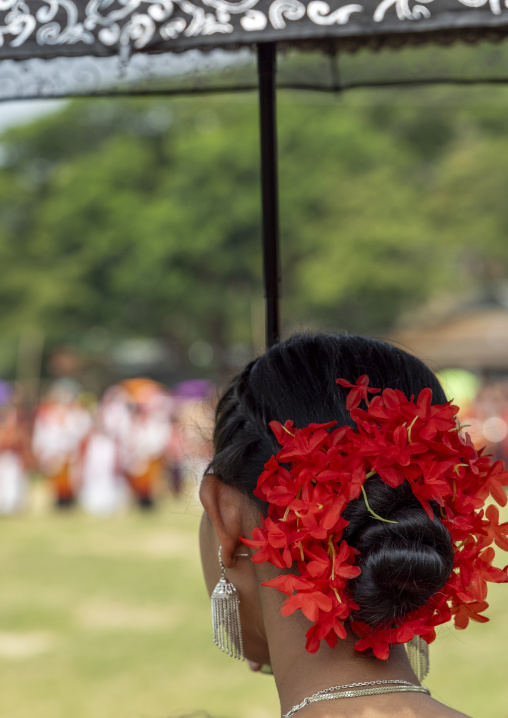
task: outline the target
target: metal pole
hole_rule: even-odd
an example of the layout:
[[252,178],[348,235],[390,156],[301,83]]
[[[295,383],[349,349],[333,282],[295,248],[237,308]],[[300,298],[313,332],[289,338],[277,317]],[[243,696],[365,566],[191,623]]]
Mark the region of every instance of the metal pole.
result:
[[279,295],[280,275],[277,158],[276,113],[276,43],[259,43],[257,47],[258,53],[259,98],[260,118],[261,164],[262,224],[264,282],[266,303],[266,348],[272,346],[280,340],[279,311]]

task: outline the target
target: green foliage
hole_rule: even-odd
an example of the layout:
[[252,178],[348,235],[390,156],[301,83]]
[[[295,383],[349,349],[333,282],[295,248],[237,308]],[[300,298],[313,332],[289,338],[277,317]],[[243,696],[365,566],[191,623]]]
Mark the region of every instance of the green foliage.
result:
[[[164,338],[183,351],[198,337],[224,348],[233,343],[252,344],[254,319],[262,295],[258,129],[257,103],[254,95],[224,98],[78,101],[28,126],[9,131],[3,138],[3,165],[0,169],[0,331],[4,340],[16,338],[22,326],[37,325],[43,329],[49,346],[62,342],[78,342],[95,327],[105,327],[112,337],[149,335]],[[461,290],[505,278],[508,267],[508,250],[505,239],[508,221],[506,157],[508,134],[504,125],[508,95],[503,89],[434,90],[350,93],[344,100],[281,93],[279,111],[280,190],[285,329],[310,325],[380,333],[438,289]]]

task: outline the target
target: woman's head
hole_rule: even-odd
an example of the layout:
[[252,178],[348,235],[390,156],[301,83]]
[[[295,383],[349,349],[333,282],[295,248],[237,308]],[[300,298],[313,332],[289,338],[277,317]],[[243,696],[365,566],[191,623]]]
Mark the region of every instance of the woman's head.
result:
[[231,383],[220,400],[217,408],[214,436],[214,456],[209,468],[225,483],[231,484],[251,495],[267,460],[280,449],[268,422],[292,420],[297,428],[313,423],[323,423],[335,420],[339,425],[352,424],[349,414],[345,407],[347,391],[335,383],[339,376],[353,383],[361,374],[367,374],[373,387],[399,389],[409,397],[428,387],[432,388],[434,404],[447,402],[444,393],[436,377],[425,364],[415,357],[387,343],[366,337],[328,334],[294,336],[271,348],[263,355],[250,363]]
[[[232,382],[218,403],[214,436],[214,456],[209,468],[223,484],[239,491],[266,515],[267,505],[252,495],[266,462],[281,448],[268,424],[272,421],[293,421],[296,427],[336,421],[338,425],[354,425],[346,408],[347,390],[335,383],[338,376],[352,383],[366,373],[372,387],[398,389],[409,397],[429,387],[433,393],[433,403],[446,403],[446,398],[434,374],[419,360],[403,351],[383,342],[363,337],[325,334],[296,336],[271,348],[262,356],[249,364]],[[370,509],[394,523],[374,519],[362,497],[350,502],[343,516],[349,523],[345,536],[348,543],[360,551],[357,562],[361,569],[361,576],[349,582],[351,595],[360,608],[355,617],[371,625],[382,624],[418,608],[447,581],[452,567],[453,555],[450,535],[439,520],[431,521],[407,484],[392,489],[373,476],[365,485]]]

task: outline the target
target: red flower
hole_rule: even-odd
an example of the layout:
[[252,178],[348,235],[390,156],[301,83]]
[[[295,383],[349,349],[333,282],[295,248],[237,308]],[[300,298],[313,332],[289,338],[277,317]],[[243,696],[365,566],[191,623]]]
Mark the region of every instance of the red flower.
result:
[[489,543],[494,542],[501,548],[506,551],[508,551],[508,522],[499,525],[499,511],[497,507],[493,505],[489,505],[486,510],[485,515],[488,520],[482,523],[482,531],[487,537]]
[[368,388],[369,380],[368,375],[362,375],[357,380],[355,384],[352,384],[343,379],[337,378],[336,383],[351,390],[348,395],[346,402],[346,409],[351,410],[358,407],[362,400],[365,400],[368,404],[368,393],[379,393],[381,389]]
[[361,574],[361,570],[359,567],[354,565],[355,557],[355,550],[344,541],[341,541],[339,551],[335,553],[334,560],[334,574],[337,576],[348,579],[353,578]]
[[290,616],[296,609],[301,609],[304,614],[309,620],[314,622],[318,619],[320,610],[328,613],[332,607],[332,602],[329,597],[318,591],[312,592],[299,592],[287,599],[282,605],[281,612],[282,616]]
[[387,660],[389,656],[390,643],[388,638],[392,638],[386,630],[373,631],[371,627],[366,624],[354,621],[351,625],[352,630],[364,637],[355,644],[355,650],[360,651],[371,649],[376,657],[382,660]]
[[[298,428],[290,421],[270,425],[282,449],[265,464],[254,494],[268,504],[268,516],[261,516],[261,524],[244,543],[256,549],[252,560],[257,563],[268,562],[280,569],[291,569],[299,573],[284,573],[262,584],[276,589],[287,596],[281,612],[286,617],[299,610],[313,623],[307,632],[306,650],[316,653],[322,640],[332,647],[347,635],[344,625],[358,608],[348,592],[348,581],[361,574],[356,562],[357,551],[343,539],[348,523],[343,515],[349,501],[360,498],[365,481],[376,475],[389,486],[396,487],[406,481],[430,518],[434,520],[431,502],[439,504],[443,525],[449,530],[454,548],[453,572],[444,587],[420,608],[397,620],[395,625],[372,627],[354,620],[352,627],[359,637],[355,650],[371,650],[380,659],[388,658],[390,645],[405,643],[417,634],[429,643],[435,639],[435,628],[454,617],[457,627],[465,628],[470,620],[485,622],[487,582],[508,582],[507,571],[493,566],[494,544],[508,551],[508,522],[499,524],[499,510],[494,506],[482,509],[489,494],[502,506],[507,500],[504,487],[508,485],[508,474],[503,465],[476,451],[470,439],[459,432],[455,418],[456,408],[450,403],[433,406],[431,389],[423,389],[416,400],[407,398],[400,390],[370,388],[365,374],[354,384],[339,378],[337,384],[350,389],[346,405],[357,428],[336,425],[335,421]],[[376,519],[380,518],[367,503],[366,507]],[[368,402],[371,393],[380,394]],[[358,408],[363,400],[367,409]]]
[[294,428],[293,430],[294,422],[289,420],[282,424],[277,421],[273,421],[269,423],[269,425],[273,432],[278,442],[281,446],[285,446],[291,439],[294,435]]
[[486,617],[479,614],[488,608],[488,604],[484,601],[480,601],[478,602],[474,602],[467,604],[463,603],[457,606],[452,607],[452,615],[453,615],[456,628],[463,629],[467,628],[470,620],[481,623],[484,623],[490,620]]
[[[425,388],[420,393],[414,406],[415,415],[424,421],[419,435],[422,440],[430,440],[434,438],[438,432],[447,431],[455,427],[455,418],[458,411],[458,407],[453,405],[449,402],[443,405],[432,405],[432,390],[429,388]],[[413,410],[408,408],[406,404],[405,412],[408,419],[412,418]]]
[[332,560],[329,554],[322,545],[317,545],[310,548],[305,551],[306,563],[306,570],[312,578],[327,578],[331,575],[332,569]]
[[316,653],[319,648],[321,641],[325,640],[332,649],[336,646],[338,638],[345,639],[347,635],[344,625],[344,621],[336,611],[333,610],[326,615],[321,617],[320,621],[313,624],[306,633],[307,640],[306,645],[306,650],[310,653]]
[[499,505],[504,506],[507,504],[507,495],[504,487],[508,486],[508,471],[504,470],[504,465],[502,461],[496,461],[490,468],[486,477],[485,478],[483,488],[488,491]]
[[308,590],[312,588],[313,584],[299,576],[291,574],[283,574],[261,584],[264,586],[271,587],[275,587],[281,592],[289,596],[291,596],[295,591],[302,590]]
[[287,483],[291,483],[292,479],[289,471],[285,467],[281,466],[274,456],[272,456],[265,466],[265,471],[263,471],[258,480],[255,495],[258,493],[265,482],[269,485],[284,485]]
[[268,517],[264,521],[264,529],[256,528],[252,531],[253,539],[241,538],[242,542],[248,546],[260,549],[253,555],[252,560],[257,563],[263,563],[267,561],[279,568],[289,568],[292,564],[291,555],[287,545],[287,535],[283,527],[276,524]]

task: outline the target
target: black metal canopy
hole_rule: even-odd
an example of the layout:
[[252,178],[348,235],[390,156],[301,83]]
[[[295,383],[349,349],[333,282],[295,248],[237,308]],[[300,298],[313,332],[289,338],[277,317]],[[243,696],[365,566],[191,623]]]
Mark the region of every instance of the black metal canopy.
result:
[[[266,336],[268,346],[279,340],[278,293],[279,283],[275,87],[287,87],[332,90],[357,87],[434,82],[508,82],[508,0],[334,0],[0,0],[0,100],[116,94],[175,94],[259,88],[260,111],[265,292],[267,297]],[[279,61],[278,83],[276,79],[276,54]]]
[[209,48],[228,48],[267,42],[291,44],[304,41],[314,44],[327,40],[347,48],[370,46],[415,44],[427,41],[450,42],[460,37],[468,41],[480,38],[502,37],[507,33],[508,11],[504,0],[363,0],[356,2],[313,0],[117,0],[3,0],[0,4],[0,35],[3,58],[19,59],[87,56],[111,56],[123,52],[164,53]]
[[[193,92],[256,88],[255,49],[258,43],[276,43],[280,52],[278,86],[336,90],[344,87],[429,81],[495,81],[508,79],[508,58],[502,41],[508,32],[508,9],[506,0],[364,0],[357,2],[314,0],[31,0],[0,0],[0,99],[105,94],[137,94]],[[448,47],[458,41],[477,45],[468,53],[462,47],[457,58],[451,56]],[[386,52],[397,47],[398,53]]]

